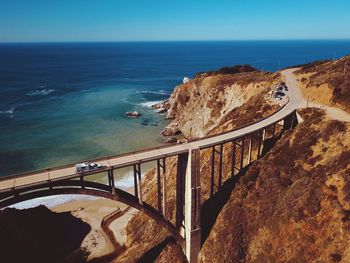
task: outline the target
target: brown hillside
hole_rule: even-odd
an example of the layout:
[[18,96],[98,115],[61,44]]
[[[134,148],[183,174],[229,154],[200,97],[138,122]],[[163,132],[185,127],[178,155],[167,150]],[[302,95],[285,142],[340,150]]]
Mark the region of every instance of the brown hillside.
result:
[[324,104],[339,106],[350,113],[350,55],[335,61],[329,61],[317,62],[302,66],[302,68],[296,72],[300,79],[304,85],[304,92],[306,96],[309,96],[316,101]]
[[[346,178],[350,168],[350,142],[347,134],[350,130],[349,124],[327,120],[321,111],[308,109],[301,112],[305,122],[282,136],[270,153],[250,167],[246,173],[231,179],[229,146],[224,146],[223,178],[226,182],[223,193],[209,200],[211,150],[201,152],[201,165],[202,237],[205,242],[200,255],[201,262],[309,262],[314,261],[327,262],[338,261],[349,262],[347,247],[350,228],[348,222],[350,207],[345,203],[350,197],[349,187],[350,183]],[[236,74],[201,74],[191,81],[176,88],[169,101],[169,117],[173,118],[173,122],[189,139],[215,134],[233,129],[263,118],[278,110],[280,106],[270,101],[266,96],[273,86],[281,81],[279,74],[264,73],[253,71]],[[128,224],[126,250],[114,262],[184,262],[185,258],[179,246],[172,240],[167,232],[144,214],[138,212]],[[167,185],[170,190],[167,201],[169,218],[174,221],[175,216],[175,188],[176,158],[167,159]],[[146,176],[143,189],[147,189],[144,194],[149,203],[156,206],[155,172],[151,171]],[[323,62],[304,67],[314,68],[330,62]],[[219,159],[215,159],[216,166]]]
[[305,121],[292,132],[285,134],[267,156],[254,164],[239,181],[232,192],[229,200],[221,212],[201,251],[201,262],[208,262],[350,262],[350,252],[348,248],[350,240],[350,222],[349,218],[350,182],[349,178],[350,168],[350,124],[327,120],[321,111],[310,109],[300,112]]

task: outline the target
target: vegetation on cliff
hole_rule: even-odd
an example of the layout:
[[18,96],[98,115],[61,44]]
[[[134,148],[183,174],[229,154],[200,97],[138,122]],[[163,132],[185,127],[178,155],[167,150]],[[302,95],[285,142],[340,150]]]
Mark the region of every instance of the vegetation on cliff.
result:
[[304,85],[304,89],[305,95],[318,102],[330,105],[334,105],[340,107],[349,112],[350,112],[350,54],[338,60],[332,61],[320,61],[301,66],[301,68],[296,72]]
[[297,126],[295,130],[284,135],[264,158],[254,163],[248,171],[235,186],[227,203],[222,210],[202,249],[200,258],[202,262],[349,262],[350,258],[348,247],[350,240],[349,206],[348,202],[350,194],[349,190],[350,154],[350,125],[337,121],[327,120],[320,110],[308,109],[300,112],[305,121]]

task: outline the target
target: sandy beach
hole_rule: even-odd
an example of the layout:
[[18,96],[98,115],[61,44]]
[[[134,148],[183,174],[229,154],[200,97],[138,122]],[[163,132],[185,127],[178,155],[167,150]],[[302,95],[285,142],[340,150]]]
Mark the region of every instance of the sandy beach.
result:
[[[137,211],[137,210],[122,203],[107,199],[100,198],[93,200],[85,200],[71,201],[49,208],[55,212],[71,212],[76,217],[81,219],[90,225],[91,229],[90,233],[86,236],[81,245],[81,248],[85,250],[89,253],[88,260],[89,260],[106,256],[116,252],[116,251],[124,246],[126,239],[125,227],[130,219]],[[111,230],[106,232],[101,225],[104,218],[108,218],[112,215],[115,218],[107,227]],[[112,234],[114,236],[108,236]]]

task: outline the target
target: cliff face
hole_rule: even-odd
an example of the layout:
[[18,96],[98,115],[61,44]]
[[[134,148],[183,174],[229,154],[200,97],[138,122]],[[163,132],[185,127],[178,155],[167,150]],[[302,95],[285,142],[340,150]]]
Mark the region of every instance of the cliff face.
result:
[[309,109],[300,112],[305,122],[297,126],[295,130],[284,135],[266,157],[256,162],[239,181],[232,192],[230,198],[219,215],[202,249],[200,257],[201,262],[350,262],[349,244],[350,240],[349,202],[350,198],[349,180],[348,176],[350,171],[350,124],[327,120],[321,111]]
[[346,56],[336,61],[326,61],[316,62],[302,66],[301,69],[296,72],[303,85],[302,90],[307,98],[308,95],[310,99],[314,101],[332,106],[337,106],[349,112],[350,112],[350,56]]
[[185,84],[176,87],[169,100],[170,107],[168,110],[168,118],[174,119],[171,125],[175,124],[184,135],[190,139],[204,137],[222,121],[229,114],[255,96],[259,96],[259,102],[257,98],[255,103],[269,105],[275,105],[268,98],[268,93],[273,86],[281,82],[280,74],[263,73],[258,71],[252,71],[252,68],[244,68],[238,73],[234,74],[222,73],[224,70],[216,72],[204,73],[199,75],[194,79]]

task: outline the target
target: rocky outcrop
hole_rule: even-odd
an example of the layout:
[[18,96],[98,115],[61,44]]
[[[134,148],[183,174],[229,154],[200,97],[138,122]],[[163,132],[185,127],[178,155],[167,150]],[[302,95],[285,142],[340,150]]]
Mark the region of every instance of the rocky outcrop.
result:
[[142,114],[136,111],[132,111],[134,112],[126,112],[125,115],[129,117],[135,118],[141,116]]
[[157,112],[157,113],[162,114],[168,113],[167,112],[169,108],[170,107],[169,102],[168,100],[164,100],[159,103],[157,103],[151,106],[153,108],[158,111]]
[[151,106],[152,108],[157,109],[168,109],[170,107],[169,102],[169,100],[164,100]]
[[181,134],[181,132],[179,128],[179,126],[177,122],[173,122],[171,123],[161,131],[161,135],[164,136],[174,136],[180,134]]
[[268,99],[267,93],[271,91],[272,87],[282,81],[279,73],[264,73],[251,69],[247,72],[234,74],[222,74],[220,70],[216,73],[204,74],[199,75],[194,79],[185,84],[176,87],[169,100],[169,106],[167,117],[173,119],[185,137],[191,139],[206,136],[208,132],[218,125],[222,119],[233,110],[241,106],[251,98],[256,95],[262,96],[265,99],[264,104],[276,104]]

